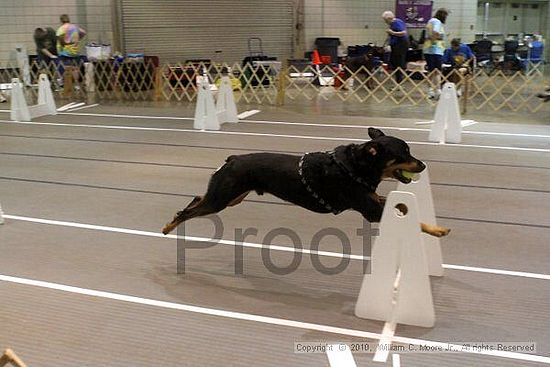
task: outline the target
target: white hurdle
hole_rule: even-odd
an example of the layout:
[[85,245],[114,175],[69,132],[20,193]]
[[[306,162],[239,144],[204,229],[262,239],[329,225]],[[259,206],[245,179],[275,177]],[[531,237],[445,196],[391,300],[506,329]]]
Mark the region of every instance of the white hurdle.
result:
[[220,88],[218,94],[217,105],[214,101],[214,97],[207,76],[198,76],[197,79],[198,94],[194,120],[194,128],[202,130],[220,130],[220,125],[226,122],[234,123],[238,123],[237,109],[230,80],[228,76],[222,76]]
[[232,87],[231,82],[229,76],[225,75],[221,77],[221,82],[218,94],[216,107],[217,111],[217,115],[220,123],[238,123],[238,115]]
[[436,142],[443,144],[447,142],[450,143],[460,143],[461,141],[462,128],[460,112],[455,83],[445,83],[438,103],[436,109],[434,120],[429,136],[429,141]]
[[[432,225],[436,225],[436,219],[430,182],[428,168],[419,174],[419,179],[408,184],[399,183],[397,190],[415,194],[419,208],[419,216],[420,222]],[[442,252],[439,238],[422,232],[424,250],[427,261],[429,275],[434,276],[442,276],[444,272],[442,264]]]
[[28,106],[25,97],[22,84],[17,77],[12,80],[11,110],[10,117],[11,121],[29,122],[34,118],[46,115],[56,115],[57,113],[56,107],[52,92],[50,83],[46,74],[40,74],[38,88],[38,104],[32,106]]
[[197,84],[198,92],[194,120],[194,128],[201,130],[220,130],[220,124],[217,115],[216,107],[208,78],[209,77],[197,76]]
[[[420,219],[416,197],[413,193],[398,191],[392,191],[387,198],[383,215],[380,224],[380,236],[374,241],[371,257],[371,274],[365,274],[354,312],[357,317],[384,321],[394,324],[398,323],[423,327],[433,327],[435,323],[435,314],[432,296],[427,262],[424,250],[422,234],[420,230]],[[403,214],[397,208],[404,205],[407,213]]]
[[3,213],[1,205],[0,206],[0,225],[3,224],[4,224],[4,213]]

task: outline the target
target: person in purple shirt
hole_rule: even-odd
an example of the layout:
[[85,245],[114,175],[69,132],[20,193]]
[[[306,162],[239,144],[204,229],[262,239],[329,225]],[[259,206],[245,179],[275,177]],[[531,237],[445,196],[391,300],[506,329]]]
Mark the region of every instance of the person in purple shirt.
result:
[[403,72],[406,68],[406,57],[409,46],[408,35],[405,22],[398,18],[390,11],[385,11],[382,15],[383,19],[389,27],[386,32],[389,36],[389,44],[391,48],[390,61],[390,65],[393,70],[398,70],[395,74],[395,78],[397,83],[401,82],[403,78]]

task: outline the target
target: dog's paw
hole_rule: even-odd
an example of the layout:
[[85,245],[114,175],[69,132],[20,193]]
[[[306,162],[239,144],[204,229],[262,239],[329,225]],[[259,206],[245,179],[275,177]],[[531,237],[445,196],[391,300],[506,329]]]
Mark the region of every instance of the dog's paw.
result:
[[450,229],[448,228],[437,226],[433,226],[432,232],[430,234],[437,237],[443,237],[449,234],[450,233]]
[[162,232],[164,235],[168,235],[175,227],[172,223],[168,223],[163,227]]
[[443,227],[435,225],[429,225],[422,223],[421,226],[422,231],[433,236],[438,237],[443,237],[449,234],[450,230],[450,229]]

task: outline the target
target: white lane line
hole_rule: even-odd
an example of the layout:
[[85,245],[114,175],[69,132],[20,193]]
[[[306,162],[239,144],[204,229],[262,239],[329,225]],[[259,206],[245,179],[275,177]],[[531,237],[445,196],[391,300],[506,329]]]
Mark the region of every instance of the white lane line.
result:
[[[344,335],[366,339],[379,340],[383,335],[366,331],[351,329],[271,317],[224,310],[156,300],[145,298],[66,285],[0,274],[0,281],[43,288],[77,294],[138,304],[196,313],[206,315],[223,317],[232,319],[257,322],[271,325],[282,326],[334,334]],[[497,357],[550,364],[550,357],[513,352],[479,349],[468,348],[464,353]],[[462,346],[442,342],[395,336],[394,341],[398,343],[436,347],[440,347],[446,349],[450,347],[454,350],[462,350]]]
[[[6,120],[0,120],[0,123],[11,124],[39,125],[42,126],[53,126],[74,127],[100,129],[128,130],[147,131],[163,131],[206,134],[254,136],[261,137],[273,137],[312,140],[321,140],[341,142],[343,141],[356,142],[364,142],[364,139],[354,138],[334,137],[310,136],[282,134],[257,133],[245,132],[223,131],[211,131],[188,129],[160,128],[133,126],[99,125],[77,124],[42,122],[18,122]],[[466,144],[443,144],[432,142],[420,142],[408,141],[408,145],[443,146],[457,148],[472,148],[498,150],[534,152],[545,153],[550,153],[550,149],[536,148],[507,147],[505,146],[493,146]]]
[[339,343],[341,344],[328,344],[327,346],[326,353],[329,361],[330,367],[357,367],[355,360],[349,347],[347,344]]
[[[187,241],[191,241],[202,242],[211,244],[216,243],[232,246],[241,246],[249,248],[260,249],[267,247],[262,244],[246,242],[239,242],[228,240],[213,240],[210,238],[190,236],[164,235],[161,233],[113,227],[103,226],[62,221],[51,220],[38,218],[33,218],[10,215],[4,215],[4,218],[9,219],[43,224],[101,231],[151,237],[174,239],[183,239]],[[321,256],[340,258],[349,258],[352,260],[368,260],[371,258],[358,255],[347,255],[342,253],[338,253],[325,251],[317,251],[306,249],[297,249],[293,247],[287,246],[269,245],[270,250],[297,253],[301,253],[311,255],[313,254]]]
[[[430,131],[430,129],[410,128],[390,126],[361,125],[343,124],[308,123],[281,121],[255,120],[246,120],[247,123],[290,125],[304,126],[323,127],[349,128],[366,129],[369,127],[373,127],[386,130],[409,131]],[[163,119],[186,120],[192,121],[194,118],[178,117],[148,116],[132,115],[104,114],[78,114],[76,113],[72,115],[90,116],[130,118],[149,119]],[[550,135],[536,134],[510,133],[475,131],[463,131],[464,134],[482,135],[486,135],[526,137],[550,138]],[[489,124],[489,122],[479,122],[483,124],[485,123]],[[64,113],[68,115],[72,113]]]
[[400,359],[400,355],[398,354],[393,354],[392,357],[392,367],[400,367],[401,365]]
[[245,119],[258,113],[262,111],[259,110],[250,110],[243,112],[239,114],[237,116],[239,120],[244,119]]
[[[4,218],[9,219],[42,224],[53,225],[77,228],[110,232],[151,237],[175,239],[182,238],[175,235],[164,235],[160,233],[122,228],[103,226],[71,222],[29,217],[10,215],[4,214]],[[444,269],[485,273],[508,276],[522,277],[541,280],[550,280],[550,274],[543,274],[495,269],[457,265],[443,264]],[[349,255],[326,251],[314,251],[307,249],[298,249],[288,246],[269,245],[269,250],[289,252],[299,252],[303,254],[314,254],[324,256],[338,258],[349,258],[352,260],[359,260],[366,261],[370,260],[370,256],[354,255]],[[244,242],[242,243],[229,240],[213,240],[209,238],[190,236],[184,236],[184,240],[211,243],[218,243],[223,245],[236,246],[241,246],[250,248],[261,249],[266,246],[256,243]]]
[[380,362],[384,363],[387,361],[390,351],[390,349],[395,332],[397,326],[395,322],[385,322],[383,330],[379,342],[378,347],[373,358],[373,362]]
[[444,268],[448,269],[474,272],[487,273],[498,275],[502,275],[519,277],[523,277],[542,280],[550,280],[550,274],[541,274],[526,272],[505,270],[490,268],[473,267],[457,265],[445,264]]
[[[247,120],[248,123],[286,125],[309,126],[318,127],[353,128],[366,130],[370,127],[372,127],[384,130],[404,131],[421,132],[428,132],[432,129],[418,128],[398,127],[390,126],[362,125],[331,124],[317,123],[303,123],[295,122],[277,121],[255,120]],[[509,133],[499,132],[475,131],[463,130],[462,134],[479,135],[486,135],[503,136],[518,137],[541,138],[550,138],[550,135],[540,134]],[[434,120],[428,121],[417,122],[414,124],[426,124],[424,125],[432,124]],[[470,122],[481,123],[471,120],[463,120],[468,123],[464,126],[474,125]]]
[[62,115],[86,116],[100,117],[117,118],[145,119],[156,120],[179,120],[192,121],[195,119],[191,117],[165,116],[158,116],[136,115],[116,114],[94,113],[76,113],[66,112]]
[[[463,128],[465,127],[474,125],[478,123],[477,121],[473,120],[461,120],[461,125]],[[432,124],[436,121],[433,120],[429,120],[431,121],[424,121],[414,123],[417,125],[427,125]]]
[[75,108],[73,108],[77,106],[74,106],[69,109],[70,112],[75,111],[76,111],[89,108],[98,106],[99,104],[97,103],[95,104],[87,105]]
[[[309,123],[279,121],[257,120],[245,120],[246,123],[268,124],[289,125],[303,126],[324,127],[346,128],[367,129],[369,127],[373,127],[386,130],[405,131],[414,131],[427,132],[431,129],[412,128],[389,126],[378,126],[370,124],[363,125],[341,124]],[[166,116],[129,115],[123,114],[82,113],[78,113],[64,112],[63,115],[88,116],[118,118],[147,119],[156,120],[178,120],[193,121],[195,118],[188,117]],[[463,130],[462,134],[504,136],[519,137],[550,138],[550,135],[542,134],[509,133],[501,132],[473,131]],[[421,122],[417,122],[414,124],[429,124],[433,121],[422,121]],[[4,112],[9,113],[11,110],[0,110],[0,112]],[[484,124],[490,124],[490,122],[477,122]]]
[[396,314],[398,305],[400,290],[400,283],[402,274],[401,269],[398,269],[394,281],[393,285],[392,300],[391,310],[389,319],[385,322],[380,341],[377,349],[373,359],[374,362],[379,362],[386,363],[389,355],[391,346],[397,325],[396,318]]
[[[370,127],[372,127],[384,130],[404,131],[421,132],[428,132],[432,129],[385,126],[379,126],[367,124],[363,125],[337,124],[313,123],[288,122],[284,121],[251,120],[250,120],[246,120],[247,123],[265,124],[286,125],[307,126],[316,127],[347,128],[351,128],[367,130]],[[490,135],[501,136],[522,137],[545,138],[550,138],[550,135],[540,134],[510,133],[463,130],[462,134],[479,135]],[[462,120],[466,124],[462,127],[470,126],[481,122],[470,120]],[[434,121],[424,121],[422,122],[418,122],[415,124],[432,124]]]

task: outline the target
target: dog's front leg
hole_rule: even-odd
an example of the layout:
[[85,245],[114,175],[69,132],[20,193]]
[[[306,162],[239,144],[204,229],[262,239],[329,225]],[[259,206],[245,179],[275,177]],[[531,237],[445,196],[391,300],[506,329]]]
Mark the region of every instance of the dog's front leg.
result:
[[[450,231],[450,229],[443,227],[435,225],[429,225],[424,223],[420,223],[422,232],[429,234],[436,237],[442,237],[448,235]],[[395,207],[404,215],[405,213],[406,215],[407,209],[403,204],[400,204]],[[385,202],[385,197],[380,196],[380,200]]]
[[422,232],[429,234],[436,237],[442,237],[447,235],[450,231],[450,229],[448,228],[443,227],[435,225],[430,225],[423,223],[421,223],[421,228]]

